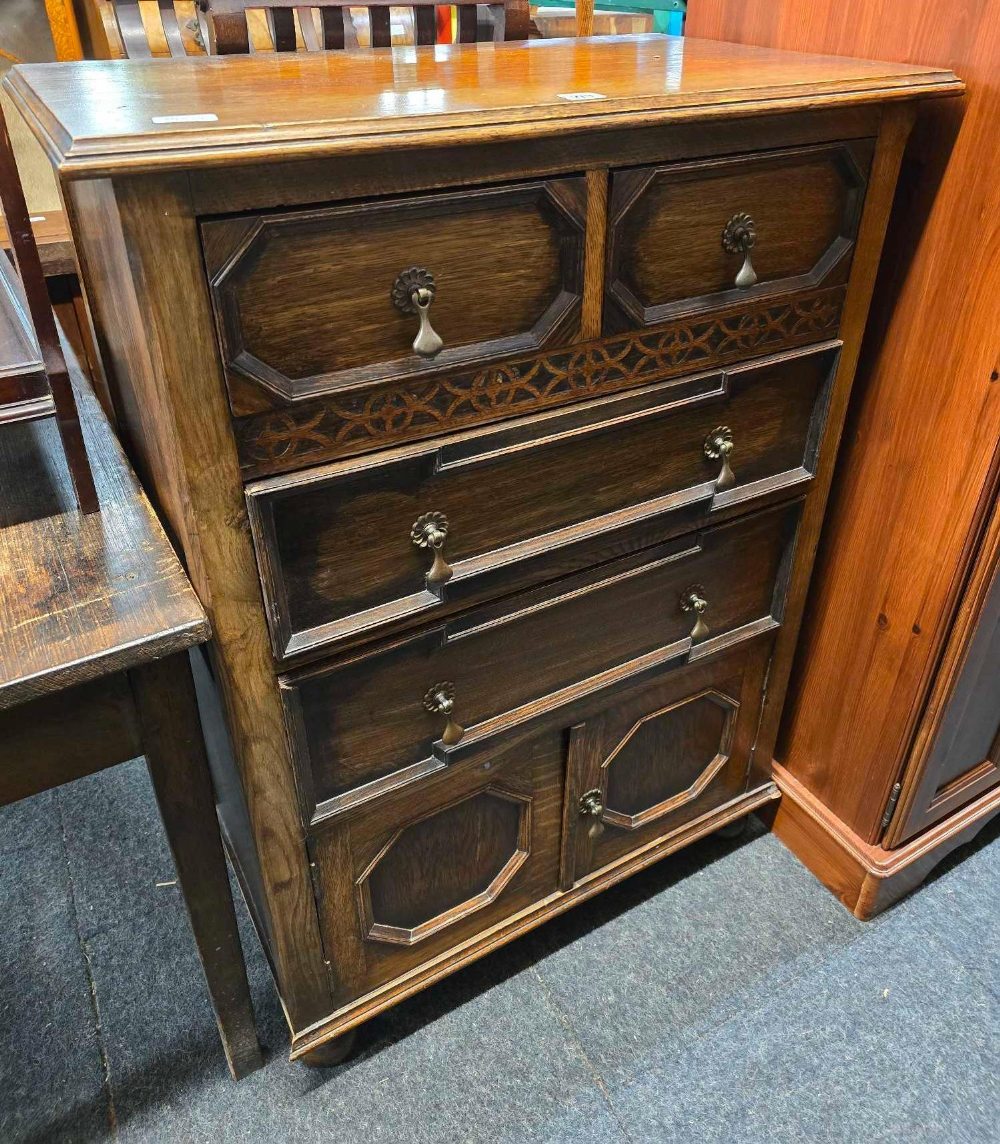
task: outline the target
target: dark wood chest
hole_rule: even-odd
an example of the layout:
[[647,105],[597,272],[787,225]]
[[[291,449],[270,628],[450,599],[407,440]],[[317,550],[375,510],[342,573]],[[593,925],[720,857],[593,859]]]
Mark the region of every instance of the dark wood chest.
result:
[[776,797],[770,756],[897,171],[916,98],[961,90],[949,72],[788,55],[652,36],[279,61],[178,62],[168,84],[155,65],[80,65],[86,91],[116,90],[120,122],[71,101],[62,75],[23,68],[9,86],[51,151],[64,182],[88,293],[129,445],[169,518],[214,626],[214,667],[233,751],[216,759],[226,830],[287,1008],[295,1056],[311,1052],[374,1013],[617,880]]

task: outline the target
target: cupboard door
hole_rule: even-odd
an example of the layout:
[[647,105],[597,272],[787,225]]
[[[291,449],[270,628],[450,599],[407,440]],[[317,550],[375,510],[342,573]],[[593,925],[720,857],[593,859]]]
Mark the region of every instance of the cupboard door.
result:
[[464,768],[442,772],[363,811],[344,817],[314,833],[309,842],[324,942],[335,971],[338,1004],[344,1004],[443,955],[557,891],[563,786],[563,760],[550,735]]
[[566,805],[567,830],[562,869],[563,889],[589,877],[625,856],[722,807],[768,779],[766,769],[752,773],[751,754],[762,703],[764,681],[773,641],[767,638],[703,664],[670,673],[655,685],[631,694],[570,729]]
[[925,717],[925,729],[919,737],[901,803],[898,825],[894,823],[885,843],[900,845],[1000,783],[1000,509],[998,505],[953,631]]

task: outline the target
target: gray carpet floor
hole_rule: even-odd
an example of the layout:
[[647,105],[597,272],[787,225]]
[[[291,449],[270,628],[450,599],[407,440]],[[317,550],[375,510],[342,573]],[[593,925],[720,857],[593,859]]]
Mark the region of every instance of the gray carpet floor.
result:
[[1000,826],[990,826],[916,895],[871,924],[855,921],[773,837],[755,829],[739,841],[705,840],[412,999],[363,1027],[356,1056],[338,1070],[315,1071],[287,1062],[287,1036],[264,962],[241,907],[241,922],[267,1065],[237,1086],[228,1077],[145,769],[137,762],[0,811],[0,1141],[149,1141],[444,1142],[807,1141],[1000,1141],[1000,973]]

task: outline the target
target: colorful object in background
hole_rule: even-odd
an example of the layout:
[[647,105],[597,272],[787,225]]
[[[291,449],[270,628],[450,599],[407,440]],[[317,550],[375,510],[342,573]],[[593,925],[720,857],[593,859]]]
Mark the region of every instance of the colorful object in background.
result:
[[449,44],[455,41],[455,33],[454,22],[456,18],[455,9],[449,6],[440,6],[436,9],[437,31],[437,44]]
[[[650,14],[653,18],[652,31],[658,33],[681,35],[683,31],[688,0],[595,0],[594,7],[596,11],[613,12],[630,12]],[[576,0],[545,0],[544,7],[576,8]]]

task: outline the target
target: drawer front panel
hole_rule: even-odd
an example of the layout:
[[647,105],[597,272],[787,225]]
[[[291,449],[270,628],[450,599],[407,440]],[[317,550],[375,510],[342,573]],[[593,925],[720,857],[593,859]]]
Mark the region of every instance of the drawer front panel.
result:
[[[202,236],[232,407],[237,415],[308,397],[395,378],[415,376],[535,350],[555,340],[570,341],[578,318],[582,280],[585,189],[581,178],[565,178],[496,188],[203,222]],[[412,302],[413,282],[399,276],[414,268],[431,276],[417,276],[433,292],[425,316],[444,345],[435,351],[433,341],[414,349],[421,322]]]
[[509,753],[490,767],[443,772],[417,787],[398,792],[358,815],[329,824],[309,841],[326,952],[336,966],[337,1004],[343,1004],[423,964],[465,940],[556,892],[558,884],[564,775],[562,757],[539,742]]
[[872,141],[858,141],[695,163],[631,169],[613,173],[610,204],[605,332],[655,325],[678,317],[728,305],[737,300],[838,284],[847,280],[873,150]]
[[[328,466],[298,477],[279,478],[248,488],[248,500],[276,654],[279,659],[422,615],[446,614],[456,607],[538,583],[664,539],[704,522],[709,514],[808,483],[813,471],[838,349],[828,346],[597,402],[563,413],[538,417],[511,428],[468,435],[434,447],[404,449],[369,460]],[[437,527],[447,530],[441,550],[451,577],[440,581],[433,549],[413,543],[413,525],[430,513],[441,514]],[[730,431],[732,486],[716,488],[723,465],[712,436],[722,426]]]
[[768,780],[767,772],[755,773],[750,768],[751,750],[760,714],[772,639],[767,637],[720,657],[670,673],[649,686],[636,689],[568,729],[567,802],[567,835],[564,841],[563,885],[565,889],[642,847],[719,808]]
[[[785,575],[801,506],[797,503],[765,511],[646,551],[428,628],[405,640],[332,665],[306,670],[281,678],[297,756],[307,820],[335,815],[457,760],[485,739],[497,739],[603,689],[666,663],[683,662],[775,626],[780,619]],[[708,602],[705,631],[690,607],[692,593]]]

